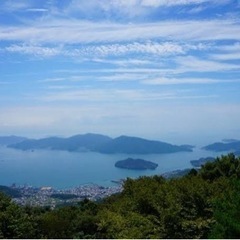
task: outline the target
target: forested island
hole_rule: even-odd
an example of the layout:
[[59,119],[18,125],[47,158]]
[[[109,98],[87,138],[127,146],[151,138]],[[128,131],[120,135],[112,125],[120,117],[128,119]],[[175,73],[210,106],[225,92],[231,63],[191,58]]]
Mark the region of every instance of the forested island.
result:
[[22,207],[14,203],[10,198],[0,193],[0,238],[7,238],[83,238],[120,239],[125,238],[132,239],[173,238],[182,239],[217,238],[234,239],[240,237],[240,220],[238,216],[240,215],[240,158],[230,153],[229,155],[218,158],[213,162],[208,162],[199,169],[193,169],[187,172],[187,174],[181,177],[166,180],[163,176],[141,177],[135,180],[127,178],[123,185],[123,191],[106,198],[100,202],[96,202],[86,199],[73,206],[68,206],[57,208],[53,210],[47,207],[32,207],[28,206]]
[[138,159],[126,158],[128,159],[118,161],[115,163],[115,167],[127,169],[138,170],[144,170],[149,169],[153,170],[157,168],[158,166],[158,164],[148,161],[142,159]]

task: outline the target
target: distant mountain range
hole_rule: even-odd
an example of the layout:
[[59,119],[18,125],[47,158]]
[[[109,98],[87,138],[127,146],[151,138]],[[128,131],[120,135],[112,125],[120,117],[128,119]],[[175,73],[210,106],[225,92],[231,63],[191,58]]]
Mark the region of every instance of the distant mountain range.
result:
[[202,148],[209,151],[221,152],[224,151],[231,151],[237,155],[239,155],[240,151],[240,141],[238,140],[232,139],[232,141],[230,141],[218,142],[208,145]]
[[76,135],[68,138],[52,137],[45,138],[39,139],[23,139],[20,141],[14,143],[6,144],[8,147],[23,150],[46,149],[56,150],[77,151],[91,151],[108,154],[120,153],[131,154],[149,154],[172,153],[185,151],[191,153],[193,146],[187,145],[173,145],[165,142],[149,140],[137,137],[121,136],[114,139],[104,135],[88,133],[83,135]]

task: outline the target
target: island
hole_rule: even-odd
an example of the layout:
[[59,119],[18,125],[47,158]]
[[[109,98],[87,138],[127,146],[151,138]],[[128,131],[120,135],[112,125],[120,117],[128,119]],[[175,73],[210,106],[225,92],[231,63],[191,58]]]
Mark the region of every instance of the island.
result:
[[[30,151],[39,149],[58,150],[74,152],[80,152],[84,151],[97,152],[104,154],[161,154],[181,152],[192,152],[194,146],[183,144],[185,145],[176,145],[160,141],[146,139],[137,137],[127,136],[121,136],[116,138],[112,138],[105,135],[90,133],[85,134],[80,134],[72,136],[67,138],[59,137],[50,137],[39,139],[28,139],[24,140],[17,139],[18,141],[14,143],[7,145],[7,147],[22,150],[28,150]],[[1,143],[1,137],[0,139],[0,145]]]
[[207,162],[212,162],[216,160],[214,157],[207,157],[205,158],[201,158],[197,160],[192,160],[190,161],[193,166],[196,167],[200,167],[206,163]]
[[126,158],[128,159],[118,161],[115,163],[115,167],[120,168],[136,170],[145,170],[149,169],[153,170],[157,168],[158,166],[158,164],[148,161],[142,159],[138,159]]
[[233,152],[238,151],[240,151],[240,140],[231,139],[227,139],[227,143],[225,139],[225,142],[216,142],[212,144],[208,145],[202,148],[205,150],[218,152],[229,151]]

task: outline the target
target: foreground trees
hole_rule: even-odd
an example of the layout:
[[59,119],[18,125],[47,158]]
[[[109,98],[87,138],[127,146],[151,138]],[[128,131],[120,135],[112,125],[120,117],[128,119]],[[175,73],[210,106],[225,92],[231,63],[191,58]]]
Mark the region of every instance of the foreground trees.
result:
[[217,158],[215,162],[205,164],[199,171],[193,170],[187,175],[183,177],[175,179],[167,180],[160,176],[148,177],[142,177],[136,180],[127,179],[124,185],[124,191],[119,194],[111,196],[100,203],[95,203],[88,200],[81,202],[76,206],[70,206],[52,210],[45,208],[20,207],[11,202],[9,198],[0,193],[0,237],[3,238],[209,238],[240,238],[240,159],[231,154],[230,155]]

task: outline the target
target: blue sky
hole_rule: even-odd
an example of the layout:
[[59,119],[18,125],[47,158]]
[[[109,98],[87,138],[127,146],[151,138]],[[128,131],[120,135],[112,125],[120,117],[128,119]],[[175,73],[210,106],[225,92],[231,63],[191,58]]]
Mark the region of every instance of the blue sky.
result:
[[64,0],[0,0],[0,135],[14,134],[38,137],[53,135],[66,136],[78,133],[94,132],[106,134],[114,137],[123,134],[152,138],[174,142],[200,138],[212,139],[240,137],[240,1],[232,0]]

